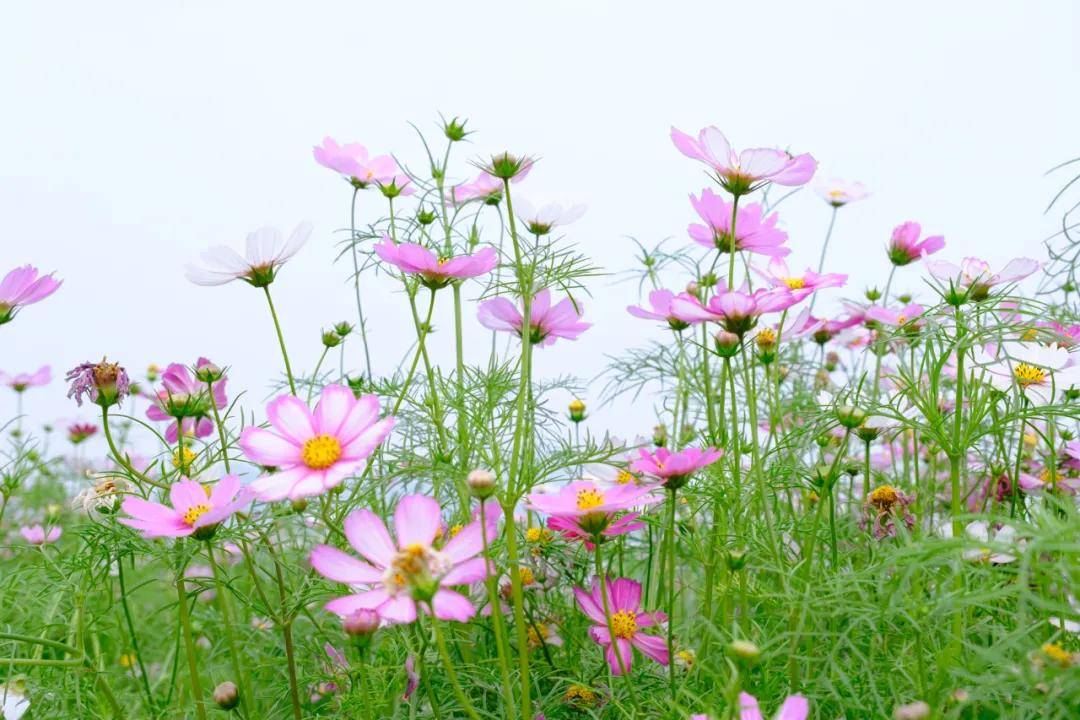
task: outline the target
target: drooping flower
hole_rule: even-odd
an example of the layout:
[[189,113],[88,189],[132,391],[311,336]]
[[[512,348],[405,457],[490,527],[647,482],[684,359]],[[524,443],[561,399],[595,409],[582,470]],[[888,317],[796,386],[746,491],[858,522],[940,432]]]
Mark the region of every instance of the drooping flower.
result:
[[990,384],[1004,392],[1016,386],[1029,400],[1041,405],[1049,404],[1072,386],[1080,384],[1080,365],[1072,358],[1068,349],[1058,346],[1047,346],[1037,343],[1020,342],[998,347],[986,347],[976,358],[976,363],[988,371]]
[[735,152],[722,132],[713,125],[700,130],[697,140],[673,127],[671,131],[671,138],[677,149],[686,156],[703,162],[714,170],[721,185],[733,195],[747,194],[771,182],[786,186],[800,186],[810,181],[817,167],[817,161],[809,154],[794,156],[782,150],[767,148],[746,149],[739,153]]
[[71,424],[68,428],[68,439],[73,444],[79,444],[92,436],[98,431],[98,427],[92,423],[85,423],[77,422]]
[[198,539],[205,539],[211,536],[218,525],[250,502],[250,494],[236,475],[226,474],[211,489],[194,480],[183,480],[173,483],[169,489],[171,506],[149,501],[136,496],[127,496],[120,507],[129,517],[118,518],[119,522],[140,531],[146,538],[194,536]]
[[808,267],[802,275],[793,274],[784,260],[778,257],[772,257],[764,271],[754,269],[773,287],[786,287],[797,297],[801,300],[817,290],[842,286],[846,283],[848,275],[843,274],[829,273],[819,274]]
[[877,487],[868,495],[865,506],[866,519],[870,522],[873,535],[878,539],[883,539],[887,537],[895,537],[897,533],[896,520],[901,520],[909,531],[914,528],[914,518],[908,509],[913,499],[900,490],[889,485],[882,485]]
[[703,189],[700,199],[690,194],[691,204],[705,224],[689,224],[688,233],[693,240],[703,246],[725,252],[745,251],[775,257],[784,257],[792,251],[784,245],[788,237],[785,232],[776,228],[778,213],[772,213],[766,219],[761,205],[754,203],[739,207],[736,216],[735,237],[732,237],[731,229],[733,202],[727,202],[709,189]]
[[45,364],[36,371],[32,373],[20,373],[12,375],[0,371],[0,384],[6,385],[16,392],[20,393],[31,387],[44,386],[52,380],[51,367]]
[[0,326],[13,320],[17,312],[24,306],[36,303],[46,298],[56,291],[62,283],[54,278],[52,273],[39,276],[39,271],[29,264],[9,271],[0,282]]
[[489,543],[496,537],[498,512],[489,512],[484,529],[478,519],[462,529],[438,550],[434,544],[443,522],[440,507],[432,497],[411,494],[400,500],[394,514],[395,543],[382,520],[369,509],[356,510],[345,519],[344,532],[350,545],[366,562],[329,545],[317,545],[311,553],[311,564],[323,577],[352,586],[367,586],[366,590],[332,600],[325,607],[329,611],[345,618],[359,609],[373,609],[387,622],[408,623],[416,620],[418,607],[431,610],[438,619],[466,622],[476,614],[476,609],[466,596],[449,588],[482,582],[488,575],[482,556],[485,534]]
[[864,320],[870,320],[888,326],[915,329],[921,326],[920,320],[926,311],[922,305],[912,302],[897,310],[877,305],[868,306],[865,310]]
[[632,668],[633,647],[662,665],[667,665],[669,661],[668,647],[664,638],[644,633],[641,629],[658,625],[666,621],[666,615],[661,612],[643,612],[641,608],[641,585],[636,581],[624,578],[611,579],[604,578],[610,613],[610,629],[604,609],[603,596],[599,578],[594,578],[590,592],[575,586],[574,593],[578,606],[593,624],[589,630],[590,638],[605,649],[605,658],[613,675],[621,675],[624,669],[628,674]]
[[[652,309],[648,310],[639,306],[627,306],[627,310],[631,315],[643,319],[657,320],[666,322],[672,330],[680,331],[689,327],[689,323],[681,320],[672,313],[672,302],[676,296],[672,291],[661,289],[650,292],[649,297],[649,303]],[[692,301],[693,297],[685,294],[687,299]]]
[[639,458],[630,464],[630,470],[656,478],[668,489],[677,489],[683,486],[695,472],[719,460],[723,454],[722,450],[714,448],[688,448],[674,453],[663,447],[659,447],[652,451],[642,448],[638,450]]
[[[486,172],[481,172],[474,181],[457,185],[452,190],[452,199],[455,204],[459,205],[475,199],[479,200],[488,205],[498,205],[502,198],[504,189],[503,181]],[[521,176],[514,179],[515,182],[525,177]]]
[[259,478],[250,485],[261,501],[276,501],[287,497],[291,499],[321,494],[338,485],[361,466],[388,435],[394,424],[394,417],[378,419],[379,403],[376,395],[366,395],[356,398],[350,389],[342,385],[330,385],[324,388],[313,412],[299,398],[289,395],[279,396],[266,407],[272,430],[248,426],[242,433],[239,444],[246,455],[260,465],[278,469]]
[[816,344],[823,345],[833,339],[839,333],[849,328],[860,325],[864,322],[864,312],[862,308],[850,307],[848,315],[830,320],[812,316],[807,308],[802,310],[790,326],[790,331],[784,331],[793,338],[799,338],[810,337]]
[[761,315],[786,309],[799,302],[799,298],[786,288],[758,289],[751,293],[745,290],[729,291],[722,281],[718,286],[718,292],[709,301],[708,306],[704,305],[695,298],[680,295],[673,299],[671,310],[676,317],[688,323],[708,321],[721,323],[727,331],[741,337],[755,326]]
[[516,214],[526,226],[529,232],[535,235],[544,235],[549,233],[555,228],[569,224],[579,219],[584,215],[587,207],[583,204],[577,204],[565,206],[558,202],[549,202],[536,206],[526,198],[518,198],[514,200]]
[[527,499],[529,509],[549,515],[548,526],[551,530],[561,532],[569,539],[583,541],[591,549],[598,538],[613,537],[631,532],[644,526],[643,522],[635,522],[641,513],[633,510],[660,502],[663,498],[655,493],[653,487],[629,483],[612,487],[603,487],[589,480],[582,480],[567,484],[555,492],[535,492],[530,494]]
[[62,529],[56,526],[46,529],[39,524],[21,527],[19,532],[26,541],[33,545],[39,545],[50,544],[57,541],[60,537],[62,533]]
[[448,258],[438,257],[428,249],[418,244],[410,243],[395,244],[390,238],[384,236],[383,240],[374,246],[374,250],[380,258],[407,273],[419,275],[426,286],[435,289],[444,287],[454,280],[479,276],[491,271],[498,263],[497,251],[491,247],[486,247],[471,255],[462,255]]
[[[592,324],[581,321],[582,305],[567,297],[552,307],[549,289],[542,289],[534,296],[531,307],[529,337],[531,343],[544,347],[552,344],[559,338],[574,340]],[[524,316],[511,301],[505,298],[497,297],[479,304],[478,319],[483,326],[494,331],[511,332],[520,338],[524,336],[523,330]]]
[[815,192],[831,206],[837,208],[864,199],[871,194],[863,183],[856,181],[847,181],[836,178],[832,178],[815,184]]
[[282,265],[295,255],[307,241],[312,231],[312,226],[305,222],[298,225],[286,241],[278,229],[271,227],[262,227],[247,235],[244,257],[228,246],[216,246],[205,251],[200,255],[207,268],[188,264],[186,271],[186,278],[195,284],[207,286],[221,285],[236,280],[242,280],[256,287],[265,287],[273,282]]
[[[145,414],[153,421],[172,421],[166,430],[166,439],[173,444],[178,441],[180,424],[185,434],[205,438],[213,432],[214,424],[212,418],[213,408],[222,409],[227,406],[226,380],[221,379],[214,383],[212,395],[206,383],[198,382],[186,366],[172,362],[162,374],[163,388],[157,391]],[[209,365],[209,361],[200,357],[196,367]]]
[[888,257],[894,266],[904,266],[943,249],[945,245],[944,237],[939,235],[926,237],[920,241],[921,227],[917,222],[908,221],[894,228],[887,250]]
[[80,509],[88,514],[94,511],[110,514],[116,511],[120,503],[120,498],[134,490],[132,484],[121,476],[115,473],[99,473],[91,475],[92,483],[91,487],[83,489],[72,498],[71,504],[73,508]]
[[66,397],[75,399],[80,408],[84,397],[103,407],[122,404],[123,399],[131,392],[131,384],[125,369],[117,363],[110,363],[105,358],[99,363],[84,362],[66,373],[65,380],[71,384]]
[[364,146],[358,143],[338,144],[332,137],[325,137],[321,146],[313,146],[313,156],[317,163],[337,172],[355,187],[362,189],[369,187],[373,183],[390,181],[398,171],[397,164],[391,156],[383,155],[372,157]]
[[[809,713],[809,707],[807,699],[799,694],[787,697],[775,716],[773,720],[805,720]],[[742,691],[739,695],[740,713],[740,720],[763,720],[763,716],[756,698]]]
[[968,291],[971,299],[977,301],[984,300],[995,286],[1017,282],[1031,275],[1041,267],[1041,263],[1033,259],[1020,257],[1012,260],[998,273],[992,273],[988,262],[978,258],[965,257],[959,266],[945,260],[928,260],[925,265],[932,276],[943,282],[951,282]]

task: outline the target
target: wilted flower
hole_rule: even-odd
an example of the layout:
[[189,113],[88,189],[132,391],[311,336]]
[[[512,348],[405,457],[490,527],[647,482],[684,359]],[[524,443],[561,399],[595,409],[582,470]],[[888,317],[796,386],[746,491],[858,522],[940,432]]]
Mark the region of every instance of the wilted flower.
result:
[[120,508],[131,517],[118,518],[119,522],[140,531],[145,538],[194,536],[198,539],[205,539],[212,535],[216,526],[250,502],[250,494],[236,475],[226,475],[210,489],[193,480],[182,480],[172,484],[169,490],[172,507],[145,500],[136,496],[127,496]]
[[313,413],[299,398],[289,395],[279,396],[267,406],[267,415],[274,430],[248,426],[242,433],[239,444],[248,457],[262,466],[278,468],[277,472],[265,474],[250,485],[261,501],[277,501],[287,497],[293,499],[320,494],[338,485],[361,466],[393,428],[394,417],[378,419],[379,401],[376,395],[365,395],[358,399],[343,385],[330,385],[324,388]]
[[[567,298],[552,306],[549,289],[541,289],[533,298],[530,315],[529,341],[542,347],[553,344],[558,338],[573,340],[590,327],[591,323],[581,322],[582,306],[571,299]],[[523,315],[511,301],[502,297],[497,297],[479,304],[478,317],[481,324],[489,330],[515,333],[519,338],[523,337]]]
[[810,181],[817,167],[817,161],[809,154],[794,156],[782,150],[763,148],[747,149],[738,154],[733,150],[722,132],[713,125],[700,130],[697,140],[675,128],[671,128],[671,138],[677,149],[686,156],[703,162],[716,172],[718,180],[725,189],[734,195],[744,195],[769,183],[789,186],[800,186]]
[[590,638],[605,649],[605,658],[613,675],[620,675],[624,670],[629,673],[632,667],[633,655],[632,648],[636,648],[645,655],[663,665],[668,665],[669,657],[667,643],[663,638],[641,632],[642,628],[651,627],[666,622],[667,616],[661,612],[643,612],[641,608],[641,585],[633,580],[622,578],[613,579],[604,578],[610,613],[610,630],[599,578],[594,578],[590,592],[578,587],[573,588],[578,606],[593,624],[589,629]]
[[695,242],[708,248],[714,248],[722,252],[732,252],[743,251],[781,258],[790,253],[790,248],[786,247],[787,233],[775,228],[779,217],[775,212],[765,218],[761,205],[754,203],[738,207],[734,238],[731,233],[733,202],[727,202],[709,189],[703,189],[700,199],[690,195],[691,203],[705,224],[689,224],[688,233]]
[[298,224],[286,242],[278,229],[271,227],[262,227],[247,236],[245,256],[226,246],[217,246],[202,252],[201,257],[208,267],[187,266],[186,277],[193,283],[206,286],[221,285],[238,279],[260,288],[265,287],[273,282],[280,267],[300,250],[310,237],[312,226],[307,222]]
[[105,408],[115,405],[120,405],[131,389],[131,384],[124,368],[103,358],[99,363],[84,362],[68,372],[65,378],[70,384],[67,398],[74,398],[80,407],[84,396],[93,402]]
[[326,578],[353,586],[369,586],[367,590],[335,599],[326,605],[327,610],[345,618],[360,609],[373,609],[388,622],[407,623],[416,620],[418,606],[430,609],[438,619],[465,622],[475,615],[476,609],[466,596],[448,588],[458,585],[469,585],[483,581],[487,576],[485,559],[476,557],[483,551],[484,535],[489,543],[495,538],[497,517],[487,517],[487,526],[483,531],[479,519],[465,527],[438,550],[433,546],[443,519],[440,508],[435,499],[422,495],[408,495],[399,502],[394,514],[396,545],[382,520],[368,509],[352,512],[345,520],[344,531],[350,544],[367,562],[327,545],[318,545],[311,553],[311,565]]
[[62,533],[61,527],[52,527],[47,530],[39,524],[21,527],[19,531],[23,538],[29,543],[33,545],[39,545],[50,544],[57,541],[60,537]]
[[894,228],[888,248],[888,257],[894,266],[905,266],[926,256],[940,251],[946,245],[943,236],[930,236],[920,241],[921,227],[919,223],[908,221]]
[[48,297],[58,289],[62,282],[54,279],[52,274],[39,276],[39,271],[29,264],[9,271],[0,282],[0,326],[13,320],[17,312],[24,306],[36,303]]
[[36,371],[32,373],[20,373],[12,375],[0,371],[0,384],[6,385],[16,392],[20,393],[31,387],[44,386],[52,380],[51,367],[45,364]]
[[374,246],[374,250],[380,258],[407,273],[419,275],[426,286],[433,289],[443,288],[454,280],[475,277],[491,271],[498,263],[497,251],[491,247],[486,247],[471,255],[462,255],[454,257],[439,257],[423,246],[412,243],[394,244],[390,238],[384,236],[383,240]]
[[89,513],[95,510],[106,513],[114,512],[119,505],[121,498],[134,490],[132,484],[122,477],[112,474],[101,473],[94,476],[92,486],[81,491],[72,499],[72,507],[79,509]]
[[864,199],[871,194],[863,183],[856,181],[852,182],[835,178],[831,178],[827,180],[815,183],[815,192],[830,205],[836,209],[850,203]]
[[[866,502],[867,512],[871,517],[873,535],[880,540],[886,537],[895,537],[897,529],[895,523],[896,518],[900,518],[908,530],[914,529],[914,518],[908,509],[912,502],[911,498],[893,486],[887,485],[881,485],[869,493]],[[862,482],[869,482],[869,478],[864,478]]]

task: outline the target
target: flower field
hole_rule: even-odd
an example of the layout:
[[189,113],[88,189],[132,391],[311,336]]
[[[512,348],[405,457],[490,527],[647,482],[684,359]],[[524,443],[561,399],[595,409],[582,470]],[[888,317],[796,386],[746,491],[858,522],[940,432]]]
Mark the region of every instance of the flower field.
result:
[[[258,228],[234,246],[210,247],[186,269],[190,293],[255,293],[266,314],[237,324],[237,340],[276,351],[281,372],[250,393],[237,391],[230,357],[203,358],[195,334],[188,355],[146,369],[109,355],[66,370],[10,368],[0,378],[18,410],[0,423],[0,692],[4,719],[105,718],[292,720],[311,718],[563,719],[1080,718],[1080,327],[1071,161],[1058,168],[1064,189],[1049,205],[1063,217],[1061,233],[1003,264],[953,254],[947,238],[906,218],[884,218],[860,261],[830,253],[832,233],[870,192],[862,183],[822,178],[813,152],[735,147],[716,126],[652,139],[702,171],[703,186],[671,190],[691,193],[676,236],[656,245],[626,240],[600,263],[573,232],[585,206],[530,200],[530,178],[546,171],[538,154],[478,151],[483,135],[456,117],[393,153],[327,137],[313,148],[313,162],[335,177],[352,224],[336,237],[301,223],[292,229]],[[290,294],[290,261],[312,243],[337,244],[334,272],[356,311],[321,332],[319,361],[310,368],[291,360],[300,341],[281,323],[280,307],[315,301]],[[617,273],[638,333],[611,350],[606,371],[595,379],[560,376],[551,361],[606,318],[589,312],[589,292]],[[50,331],[35,319],[35,306],[68,289],[49,269],[26,265],[0,269],[0,349]],[[40,388],[64,382],[77,420],[62,428],[43,425],[32,407]],[[822,229],[788,227],[784,203],[798,192],[817,197]],[[633,437],[617,438],[593,417],[616,405],[632,408]],[[410,340],[397,348],[368,332],[372,314],[394,316]],[[815,239],[813,268],[789,262],[794,233]],[[482,362],[466,362],[465,328],[483,335]],[[452,308],[453,327],[434,327],[435,308]],[[390,374],[375,373],[373,358],[400,358]]]

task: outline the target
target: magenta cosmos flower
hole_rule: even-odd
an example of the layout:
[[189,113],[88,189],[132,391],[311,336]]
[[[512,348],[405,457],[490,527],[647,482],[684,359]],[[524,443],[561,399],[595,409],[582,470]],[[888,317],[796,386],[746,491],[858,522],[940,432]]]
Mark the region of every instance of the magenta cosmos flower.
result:
[[16,392],[22,392],[31,387],[44,386],[52,380],[51,367],[45,364],[36,371],[32,373],[19,373],[12,376],[0,371],[0,383],[8,386]]
[[895,266],[905,266],[926,256],[937,252],[944,248],[945,242],[943,236],[937,235],[924,238],[920,242],[921,226],[916,222],[908,221],[894,228],[887,250],[888,257]]
[[834,319],[817,318],[811,315],[808,309],[803,309],[791,324],[790,335],[794,338],[810,337],[817,344],[823,345],[831,340],[839,333],[849,328],[862,324],[864,320],[864,311],[860,308],[853,306],[849,306],[850,314]]
[[871,194],[863,183],[846,181],[834,177],[815,185],[815,192],[831,206],[837,208],[864,199]]
[[140,531],[145,538],[194,536],[199,539],[209,538],[220,523],[250,502],[250,494],[237,476],[229,474],[222,477],[218,483],[209,489],[197,481],[183,480],[172,484],[169,489],[172,507],[133,496],[124,498],[121,508],[129,517],[118,518],[119,522]]
[[[603,597],[599,579],[594,578],[590,592],[575,586],[574,591],[578,606],[593,624],[589,630],[590,638],[605,649],[605,658],[613,675],[621,675],[623,668],[628,674],[632,668],[633,647],[662,665],[667,665],[669,661],[668,646],[663,638],[643,633],[641,629],[658,625],[665,622],[667,618],[663,612],[643,612],[641,608],[641,585],[634,580],[619,578],[613,580],[605,578],[606,587],[611,618],[610,630],[604,608]],[[621,664],[616,654],[616,650],[621,658]]]
[[690,323],[709,321],[721,323],[726,330],[741,337],[756,325],[759,317],[763,314],[785,310],[801,300],[787,288],[758,289],[751,293],[744,290],[736,291],[728,291],[725,283],[719,282],[718,293],[711,298],[707,306],[703,305],[698,299],[690,296],[678,296],[672,300],[672,313],[681,320]]
[[581,480],[566,485],[554,493],[534,492],[528,496],[528,509],[549,515],[548,528],[561,532],[571,540],[582,540],[591,550],[597,538],[617,536],[631,532],[644,526],[643,522],[635,522],[641,513],[633,510],[660,502],[663,498],[654,493],[654,487],[629,483],[606,488],[590,480]]
[[27,542],[32,545],[41,545],[55,543],[60,537],[63,531],[58,527],[52,527],[46,530],[39,524],[31,526],[27,526],[20,528],[20,533]]
[[379,403],[377,396],[368,394],[357,399],[349,388],[334,384],[324,388],[313,412],[299,398],[289,395],[279,396],[266,407],[272,430],[255,427],[244,428],[239,444],[248,458],[260,465],[278,469],[252,482],[251,486],[260,500],[269,501],[318,495],[338,485],[357,470],[388,435],[394,424],[394,417],[378,419]]
[[[807,699],[800,695],[792,695],[787,698],[775,716],[773,720],[804,720],[808,717],[809,708]],[[740,720],[763,720],[763,716],[756,698],[742,691],[739,695],[740,713]]]
[[419,275],[426,286],[435,289],[444,287],[454,280],[475,277],[491,271],[498,263],[497,251],[491,247],[486,247],[473,254],[446,258],[437,256],[426,248],[418,244],[408,243],[394,244],[389,237],[384,236],[382,241],[374,246],[375,253],[383,260],[395,266],[407,273]]
[[779,216],[774,212],[765,219],[761,205],[754,203],[739,208],[736,217],[735,237],[732,238],[731,229],[733,202],[725,202],[723,198],[708,189],[703,189],[700,199],[690,194],[691,204],[705,224],[690,224],[687,229],[690,237],[704,247],[717,249],[723,252],[745,251],[775,257],[781,257],[790,254],[790,248],[784,246],[788,234],[775,228]]
[[1041,263],[1033,259],[1020,257],[1012,260],[998,273],[991,272],[989,263],[979,258],[965,257],[959,266],[945,260],[927,261],[926,266],[931,275],[941,281],[955,283],[957,287],[968,289],[973,300],[984,300],[994,286],[1021,281],[1041,268]]
[[848,276],[844,274],[829,273],[819,274],[808,267],[801,275],[792,273],[784,260],[778,257],[773,257],[764,271],[757,271],[772,287],[786,287],[800,300],[820,289],[844,286]]
[[[214,426],[211,416],[215,407],[219,410],[227,406],[226,379],[214,381],[212,395],[206,383],[197,380],[186,366],[172,362],[162,374],[163,387],[156,392],[146,413],[149,419],[155,421],[172,421],[166,430],[166,439],[173,444],[178,441],[180,424],[186,436],[205,437],[212,433]],[[205,358],[199,358],[196,368],[209,367],[211,363]]]
[[331,600],[325,608],[344,618],[361,609],[375,610],[383,620],[398,623],[409,623],[416,620],[418,606],[428,609],[439,619],[466,622],[476,614],[476,608],[463,594],[449,588],[482,582],[487,576],[484,559],[478,556],[483,550],[485,533],[489,543],[496,537],[498,512],[489,513],[486,529],[477,520],[462,529],[442,547],[436,548],[434,543],[443,525],[440,507],[434,499],[423,495],[409,495],[400,500],[394,514],[395,543],[383,521],[369,509],[356,510],[345,519],[344,532],[350,545],[366,562],[331,546],[317,545],[311,553],[311,564],[323,577],[352,586],[368,586],[365,591]]
[[48,297],[58,289],[62,282],[54,279],[52,274],[40,275],[38,269],[30,265],[26,265],[14,269],[7,273],[0,282],[0,325],[10,322],[21,307],[38,302]]
[[[531,308],[529,339],[531,343],[544,347],[552,344],[559,338],[574,340],[592,325],[581,320],[582,310],[581,304],[567,298],[552,306],[549,289],[542,289],[534,296]],[[505,298],[499,297],[481,303],[478,310],[478,319],[483,326],[494,331],[511,332],[523,338],[523,315],[513,303]]]
[[677,489],[684,485],[695,472],[719,460],[723,454],[721,450],[713,448],[689,448],[673,453],[666,448],[660,447],[651,452],[643,448],[639,449],[639,458],[631,463],[629,470],[657,478],[668,489]]
[[[675,316],[672,311],[672,303],[676,296],[672,291],[661,289],[650,292],[649,297],[649,303],[652,309],[648,310],[639,306],[628,306],[627,311],[632,315],[642,319],[657,320],[667,322],[671,329],[678,331],[686,329],[690,324]],[[678,296],[685,297],[688,301],[693,301],[693,297],[684,293]]]
[[817,161],[809,154],[794,156],[782,150],[767,148],[746,149],[739,153],[735,152],[722,132],[713,125],[700,130],[697,140],[673,127],[671,131],[671,138],[677,149],[686,156],[703,162],[714,170],[721,185],[733,195],[744,195],[771,182],[786,186],[800,186],[810,181],[817,167]]
[[313,156],[317,163],[338,173],[356,187],[363,189],[374,183],[390,182],[398,172],[397,164],[391,156],[383,155],[372,157],[364,146],[358,143],[347,143],[342,145],[330,137],[325,137],[322,145],[313,147]]

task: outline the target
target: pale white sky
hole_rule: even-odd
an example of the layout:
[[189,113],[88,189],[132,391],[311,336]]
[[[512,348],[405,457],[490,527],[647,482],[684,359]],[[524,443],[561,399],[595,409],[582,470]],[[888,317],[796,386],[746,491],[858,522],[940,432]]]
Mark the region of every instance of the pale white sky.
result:
[[[543,156],[521,192],[556,193],[589,203],[588,215],[568,231],[597,262],[615,272],[630,266],[633,247],[626,238],[682,238],[692,214],[686,195],[704,187],[702,167],[678,155],[667,138],[670,124],[692,132],[709,123],[722,127],[736,146],[773,145],[814,153],[824,175],[863,180],[874,197],[841,211],[829,268],[851,274],[854,289],[885,281],[884,243],[892,226],[910,218],[947,238],[946,259],[975,253],[999,262],[1018,254],[1043,257],[1040,241],[1056,228],[1041,212],[1061,180],[1041,177],[1046,168],[1077,154],[1076,3],[909,2],[894,7],[862,2],[546,2],[350,2],[16,3],[6,8],[0,36],[0,219],[0,273],[28,261],[65,279],[61,291],[0,329],[0,368],[14,373],[51,363],[58,374],[80,361],[108,355],[139,375],[148,362],[193,361],[200,353],[233,367],[235,385],[265,396],[264,379],[279,370],[279,357],[261,294],[243,284],[201,289],[185,281],[182,267],[209,244],[236,244],[257,225],[313,221],[316,235],[273,286],[296,366],[311,369],[319,351],[318,328],[354,315],[345,265],[333,266],[335,231],[347,224],[348,187],[311,160],[311,146],[327,134],[416,162],[422,157],[408,120],[434,132],[438,113],[468,117],[478,135],[460,162],[484,152],[506,149]],[[560,343],[540,353],[541,372],[595,376],[609,355],[660,331],[625,315],[624,306],[636,300],[633,286],[599,279],[585,311],[596,326],[576,343]],[[828,218],[828,209],[809,191],[781,206],[796,266],[815,260]],[[405,310],[378,286],[368,296],[378,369],[390,370],[408,344]],[[27,396],[28,408],[41,420],[76,416],[60,380]],[[651,407],[642,402],[635,412],[596,414],[621,434],[647,431],[653,423]],[[895,287],[917,289],[918,270],[905,270]],[[13,414],[12,394],[0,393],[0,418]],[[469,311],[469,338],[486,339]],[[438,325],[450,331],[448,294]],[[366,195],[361,217],[375,211],[376,196]]]

